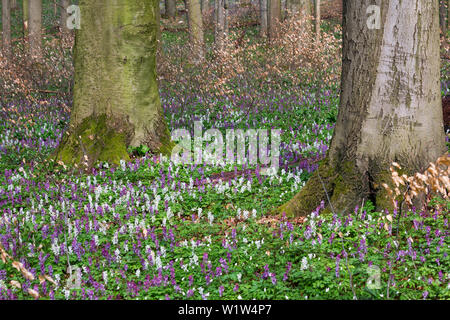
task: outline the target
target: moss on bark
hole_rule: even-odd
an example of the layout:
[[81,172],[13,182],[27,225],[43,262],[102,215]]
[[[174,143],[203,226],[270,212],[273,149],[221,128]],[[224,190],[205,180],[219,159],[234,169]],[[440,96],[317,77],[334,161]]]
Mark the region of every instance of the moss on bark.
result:
[[121,160],[130,160],[126,146],[132,132],[129,125],[125,122],[119,121],[113,121],[108,119],[106,115],[96,116],[93,115],[84,119],[78,127],[71,130],[70,134],[65,136],[59,147],[52,156],[57,161],[61,161],[67,165],[71,165],[86,162],[88,167],[92,167],[97,161],[108,162],[108,163],[118,165]]

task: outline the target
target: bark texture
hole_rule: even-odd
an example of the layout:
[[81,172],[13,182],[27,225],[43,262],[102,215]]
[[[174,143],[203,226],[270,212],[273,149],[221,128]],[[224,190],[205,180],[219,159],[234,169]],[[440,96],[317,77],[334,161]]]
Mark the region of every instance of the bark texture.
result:
[[319,43],[320,39],[320,27],[321,19],[320,4],[320,0],[315,0],[315,26],[316,38],[316,42]]
[[25,39],[28,35],[29,19],[29,0],[23,0],[22,4],[23,14],[23,35]]
[[193,63],[199,63],[203,60],[204,56],[204,38],[203,29],[202,14],[200,6],[200,0],[187,0],[189,21],[189,29],[190,41],[192,48],[193,53],[192,57]]
[[70,0],[60,0],[60,9],[59,7],[60,13],[60,28],[63,33],[65,33],[69,32],[69,30],[67,26],[67,22],[68,16],[67,9],[70,5]]
[[366,8],[374,3],[370,0],[344,0],[343,39],[343,60],[340,107],[336,126],[327,157],[307,183],[294,198],[276,210],[291,216],[307,215],[318,206],[321,200],[326,200],[323,183],[336,211],[352,210],[364,199],[373,201],[379,209],[389,207],[385,192],[381,186],[382,182],[389,182],[389,165],[394,161],[399,162],[406,174],[421,171],[446,151],[440,95],[439,21],[438,1],[421,0],[415,1],[382,0],[376,1],[381,7],[381,29],[368,29]]
[[259,0],[260,8],[260,35],[264,37],[266,37],[268,34],[268,0]]
[[33,58],[38,59],[41,57],[42,51],[41,53],[42,47],[42,0],[33,0],[29,2],[29,37],[30,53]]
[[176,0],[165,0],[165,13],[167,17],[167,18],[174,19],[176,16]]
[[281,1],[279,0],[267,0],[268,2],[268,35],[269,39],[274,39],[278,36],[279,30],[279,26],[281,19]]
[[10,0],[2,0],[2,48],[3,54],[8,58],[11,54],[11,13]]
[[93,165],[97,160],[117,164],[123,159],[128,161],[127,147],[145,145],[154,153],[171,154],[172,145],[160,102],[156,77],[156,59],[158,24],[158,0],[117,0],[113,6],[109,0],[80,0],[79,4],[82,17],[82,28],[76,31],[76,39],[74,57],[75,71],[74,102],[69,131],[56,152],[56,159],[68,164],[83,162],[86,155],[89,166]]
[[215,45],[218,50],[222,50],[224,48],[225,42],[227,35],[227,19],[226,0],[215,0]]

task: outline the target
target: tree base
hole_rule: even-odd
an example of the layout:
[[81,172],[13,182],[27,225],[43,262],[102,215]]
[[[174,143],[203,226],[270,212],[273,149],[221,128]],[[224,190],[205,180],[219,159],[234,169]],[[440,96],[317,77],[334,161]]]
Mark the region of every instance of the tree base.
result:
[[131,160],[126,149],[132,135],[132,127],[123,121],[116,121],[107,120],[106,115],[96,116],[93,115],[84,119],[78,127],[70,129],[63,138],[59,146],[51,157],[56,161],[61,161],[66,165],[71,165],[84,163],[88,167],[92,167],[98,161],[106,162],[118,165],[121,160]]
[[388,201],[380,201],[386,198],[382,189],[374,189],[369,175],[361,175],[352,161],[347,161],[343,162],[336,166],[330,165],[328,157],[320,163],[319,167],[313,174],[306,184],[291,200],[274,210],[272,214],[286,214],[287,217],[292,217],[307,216],[320,205],[321,201],[325,201],[326,208],[324,212],[330,212],[341,213],[345,211],[352,210],[358,205],[361,205],[363,200],[379,201],[388,206]]

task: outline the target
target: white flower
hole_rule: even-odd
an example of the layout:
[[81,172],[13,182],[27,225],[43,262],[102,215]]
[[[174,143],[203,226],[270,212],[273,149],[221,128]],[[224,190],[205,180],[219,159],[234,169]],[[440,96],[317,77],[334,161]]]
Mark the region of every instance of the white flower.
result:
[[162,263],[160,257],[158,257],[160,256],[156,257],[155,262],[157,270],[158,269],[162,268]]
[[300,269],[302,270],[306,270],[308,266],[308,261],[306,257],[303,257],[301,262],[301,266]]

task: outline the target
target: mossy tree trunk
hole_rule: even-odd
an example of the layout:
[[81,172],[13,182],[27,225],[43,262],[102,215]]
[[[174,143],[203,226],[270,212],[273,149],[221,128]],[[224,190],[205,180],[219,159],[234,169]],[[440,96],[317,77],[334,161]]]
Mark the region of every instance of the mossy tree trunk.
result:
[[153,153],[170,154],[172,145],[160,102],[156,74],[156,59],[158,24],[158,0],[116,0],[112,6],[110,0],[80,0],[81,29],[77,30],[74,57],[75,72],[74,101],[69,130],[56,151],[55,158],[67,164],[78,164],[86,161],[91,167],[97,160],[117,164],[122,160],[129,160],[127,147],[148,146]]
[[194,63],[199,63],[203,61],[204,55],[204,38],[203,29],[202,14],[200,6],[200,0],[187,0],[188,13],[189,29],[190,43],[192,47],[192,59]]
[[373,4],[373,0],[344,0],[343,39],[343,63],[341,83],[341,98],[337,122],[327,157],[320,165],[308,182],[293,199],[275,211],[292,216],[307,215],[318,206],[321,200],[327,201],[322,181],[336,211],[353,210],[363,199],[373,201],[378,209],[389,207],[385,192],[381,186],[383,182],[389,183],[389,165],[394,161],[400,164],[406,173],[424,170],[431,161],[435,160],[446,151],[440,95],[439,22],[438,2],[423,0],[413,1],[383,0],[378,2],[381,7],[381,29],[368,29],[366,8]]
[[2,0],[2,48],[3,54],[8,58],[11,54],[11,13],[10,0]]
[[36,59],[40,59],[42,52],[42,0],[33,0],[29,2],[29,37],[30,53],[32,58]]

